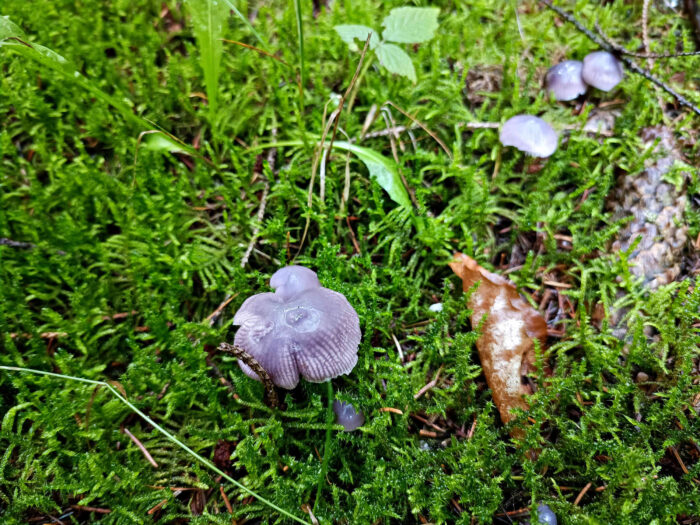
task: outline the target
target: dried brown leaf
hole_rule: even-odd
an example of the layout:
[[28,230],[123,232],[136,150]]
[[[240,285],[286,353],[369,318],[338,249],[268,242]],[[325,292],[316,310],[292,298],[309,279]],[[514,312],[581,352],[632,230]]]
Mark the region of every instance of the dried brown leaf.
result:
[[463,288],[466,292],[479,282],[479,285],[469,299],[469,307],[472,311],[471,323],[475,328],[485,319],[481,327],[481,335],[476,343],[485,377],[503,422],[507,423],[515,417],[511,409],[515,408],[528,409],[528,405],[522,395],[533,393],[532,386],[524,379],[535,370],[534,340],[538,339],[543,349],[547,331],[545,319],[521,297],[513,283],[499,275],[489,272],[477,264],[475,260],[461,253],[457,253],[450,267],[463,281]]

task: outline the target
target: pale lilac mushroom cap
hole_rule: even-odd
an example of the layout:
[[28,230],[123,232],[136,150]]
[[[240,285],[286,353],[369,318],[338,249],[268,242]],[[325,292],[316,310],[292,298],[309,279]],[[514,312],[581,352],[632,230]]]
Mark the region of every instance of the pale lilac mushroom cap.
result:
[[550,68],[546,74],[545,79],[546,90],[553,94],[554,98],[559,101],[568,101],[573,100],[586,92],[588,87],[584,82],[582,78],[582,74],[583,62],[575,60],[566,60]]
[[[357,362],[357,352],[361,337],[358,315],[343,295],[321,286],[315,272],[307,268],[299,266],[287,266],[274,273],[269,283],[275,292],[261,293],[248,298],[234,315],[233,324],[240,326],[233,343],[252,355],[268,373],[276,386],[292,390],[298,384],[300,376],[311,382],[323,382],[337,376],[351,372]],[[239,359],[238,364],[245,374],[259,381],[257,374]]]
[[622,80],[624,72],[621,64],[614,55],[606,51],[598,51],[587,54],[583,61],[582,76],[584,82],[603,91],[608,91],[612,89]]
[[543,525],[557,525],[558,522],[555,514],[548,505],[544,504],[539,504],[537,509],[538,519],[538,524]]
[[333,405],[333,410],[336,416],[336,422],[344,427],[344,430],[349,432],[355,430],[363,425],[365,421],[365,416],[361,411],[357,411],[352,404],[334,400]]
[[529,115],[517,115],[507,120],[502,127],[500,134],[500,141],[505,146],[513,146],[519,150],[536,157],[549,157],[556,151],[558,143],[558,136],[551,126],[541,118]]

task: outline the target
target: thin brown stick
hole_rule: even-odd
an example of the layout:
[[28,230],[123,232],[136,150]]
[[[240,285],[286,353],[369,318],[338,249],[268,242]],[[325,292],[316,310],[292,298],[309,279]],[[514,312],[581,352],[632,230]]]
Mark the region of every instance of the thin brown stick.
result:
[[441,373],[445,365],[441,365],[433,379],[423,387],[414,395],[414,399],[418,399],[425,393],[429,390],[436,386],[439,379]]
[[267,56],[279,62],[287,67],[291,67],[291,65],[286,62],[282,59],[262,49],[236,40],[220,39],[221,41],[234,44],[257,52],[260,54]]
[[689,471],[682,460],[677,450],[674,446],[669,446],[669,448],[677,461],[682,470],[686,475],[689,474]]
[[[648,17],[650,2],[650,0],[643,0],[642,17],[642,38],[645,54],[647,55],[646,60],[647,70],[652,71],[654,64],[653,58],[649,56],[650,54],[650,45],[648,31]],[[655,86],[657,101],[659,108],[661,108],[665,119],[665,112],[663,112],[664,105],[659,86]]]
[[[650,0],[643,0],[642,17],[642,38],[644,49],[645,54],[649,55],[650,51],[650,45],[648,33],[648,14],[649,10]],[[651,57],[647,56],[647,66],[650,71],[653,66],[653,60]]]
[[225,308],[239,293],[234,294],[230,295],[226,298],[224,300],[206,319],[209,323],[211,327],[217,319],[221,314]]
[[474,419],[469,431],[468,430],[467,436],[467,440],[469,440],[473,437],[476,427],[477,422],[477,418],[475,416]]
[[451,160],[453,160],[453,156],[447,147],[441,139],[433,132],[423,124],[416,118],[408,113],[388,99],[384,104],[386,105],[390,105],[393,107],[416,124],[432,137],[441,147],[445,152]]
[[[415,194],[405,177],[402,170],[397,148],[397,140],[402,152],[406,150],[405,149],[398,133],[393,134],[388,134],[393,158],[396,164],[398,173],[403,185],[407,192],[415,208],[419,207]],[[381,107],[381,112],[388,130],[389,129],[396,130],[397,128],[389,109],[386,104]]]
[[123,428],[124,433],[128,436],[141,451],[148,461],[154,468],[158,468],[158,465],[149,452],[145,447],[127,428]]
[[[225,492],[223,485],[219,486],[220,490],[220,493],[229,514],[233,514],[233,509],[228,497]],[[234,518],[234,522],[235,524],[235,520]]]
[[362,253],[360,248],[354,232],[350,223],[350,221],[348,216],[346,216],[346,220],[350,234],[353,245],[355,250],[358,255]]
[[107,508],[102,508],[86,506],[76,505],[70,505],[70,508],[75,510],[88,512],[92,512],[100,514],[108,514],[112,512],[112,510]]
[[403,411],[399,409],[391,407],[382,407],[378,409],[381,412],[389,412],[394,413],[399,415],[403,415]]
[[[148,516],[154,513],[164,506],[168,501],[168,499],[164,499],[157,504],[148,511],[147,512]],[[177,497],[183,491],[177,490],[176,489],[173,493],[173,498]]]
[[443,428],[431,422],[427,419],[417,414],[410,414],[411,417],[429,426],[435,430],[442,433],[446,432],[446,429]]
[[[617,43],[608,35],[604,31],[596,19],[594,26],[597,32],[615,52],[637,58],[650,59],[674,58],[696,56],[700,55],[700,51],[691,52],[669,53],[650,53],[648,46],[648,36],[647,39],[647,44],[644,44],[646,52],[642,53],[632,51]],[[643,25],[644,27],[646,13],[643,10],[642,19]]]
[[[369,33],[354,75],[349,85],[339,103],[338,108],[332,113],[328,124],[324,130],[318,149],[313,162],[310,182],[309,187],[309,196],[307,204],[310,213],[312,202],[312,191],[319,159],[324,148],[325,140],[329,131],[329,126],[332,122],[334,125],[333,131],[328,149],[330,151],[334,142],[338,127],[340,114],[345,103],[346,97],[356,82],[369,45],[371,33]],[[308,215],[296,255],[300,253],[306,238],[310,224],[310,215]]]
[[[359,62],[350,84],[341,99],[338,107],[339,113],[342,112],[347,97],[357,81],[358,76],[364,61],[372,33],[369,33],[366,40]],[[336,116],[336,119],[328,150],[330,151],[336,136],[340,118]]]
[[573,505],[577,506],[580,502],[589,489],[591,488],[592,484],[591,482],[588,482],[579,493],[574,501]]
[[[251,239],[242,259],[240,264],[241,268],[244,268],[248,261],[256,243],[264,216],[266,205],[270,187],[270,182],[265,177],[265,182],[261,199],[256,217],[257,221],[252,234]],[[276,154],[276,148],[271,148],[268,153],[267,160],[270,171],[274,173]],[[277,134],[277,128],[273,127],[271,132],[273,142]]]
[[225,342],[221,342],[218,348],[220,351],[232,354],[248,366],[257,374],[264,386],[266,393],[266,400],[269,407],[276,408],[279,406],[279,402],[275,386],[269,374],[256,359],[240,347]]
[[[385,121],[387,129],[391,129],[395,131],[393,137],[396,142],[392,142],[392,149],[396,162],[399,163],[398,156],[396,152],[396,145],[397,143],[402,153],[406,151],[405,145],[401,139],[400,135],[397,131],[396,133],[397,125],[389,108],[386,104],[381,107],[381,112]],[[392,135],[389,135],[390,139],[392,139]]]
[[[51,339],[63,337],[67,337],[69,335],[65,332],[43,332],[39,334],[39,338],[46,339]],[[14,339],[18,337],[28,338],[32,338],[34,335],[27,333],[20,333],[22,334],[14,333],[10,333],[10,339]]]
[[325,117],[327,110],[328,102],[324,106],[323,121],[325,124],[324,130],[318,148],[315,152],[312,163],[311,174],[307,196],[307,206],[309,213],[306,218],[304,230],[295,257],[300,253],[306,238],[310,224],[310,212],[313,201],[313,188],[318,167],[326,138],[335,119],[340,113],[337,108],[332,112],[327,122],[325,122]]

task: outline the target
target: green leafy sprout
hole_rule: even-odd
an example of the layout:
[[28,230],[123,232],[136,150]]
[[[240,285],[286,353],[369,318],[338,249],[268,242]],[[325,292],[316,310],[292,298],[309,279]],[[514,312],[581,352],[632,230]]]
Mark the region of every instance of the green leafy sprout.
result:
[[334,28],[344,42],[346,42],[352,51],[358,50],[355,40],[365,41],[369,37],[369,48],[375,52],[380,64],[390,72],[406,77],[415,84],[417,80],[415,68],[409,55],[399,47],[391,42],[407,44],[418,44],[431,40],[438,26],[437,18],[439,13],[439,8],[413,7],[400,7],[392,9],[382,23],[384,29],[381,40],[377,31],[363,25],[336,25]]

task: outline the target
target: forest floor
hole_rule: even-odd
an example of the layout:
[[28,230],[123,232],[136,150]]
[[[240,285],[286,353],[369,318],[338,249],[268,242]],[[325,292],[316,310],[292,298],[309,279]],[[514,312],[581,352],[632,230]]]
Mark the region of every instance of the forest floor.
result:
[[[580,59],[599,46],[540,1],[436,1],[438,29],[418,44],[347,45],[333,27],[358,23],[378,30],[398,1],[235,2],[200,0],[4,0],[0,7],[0,62],[0,488],[0,520],[4,523],[346,523],[525,523],[545,503],[563,524],[700,523],[700,257],[700,186],[697,167],[700,117],[632,71],[610,92],[594,90],[573,103],[555,103],[541,88],[546,69],[565,58]],[[234,342],[233,315],[247,297],[270,290],[269,278],[278,268],[293,263],[312,268],[324,286],[343,293],[359,315],[362,334],[357,367],[332,382],[336,397],[363,411],[366,424],[352,433],[335,424],[326,446],[327,385],[302,382],[294,391],[279,391],[285,410],[266,407],[262,385],[242,374],[234,357],[215,351],[221,341]],[[462,282],[449,267],[455,252],[465,253],[491,272],[507,277],[547,323],[546,343],[536,347],[539,373],[530,378],[536,391],[512,421],[502,424],[475,347],[482,327],[471,321]],[[592,30],[596,21],[612,41],[638,52],[669,53],[697,49],[688,16],[663,2],[640,2],[559,2]],[[539,114],[559,131],[559,149],[548,159],[534,159],[499,143],[498,124],[519,113]],[[700,102],[697,56],[637,61],[697,106]],[[326,130],[337,147],[321,156],[317,146]]]

